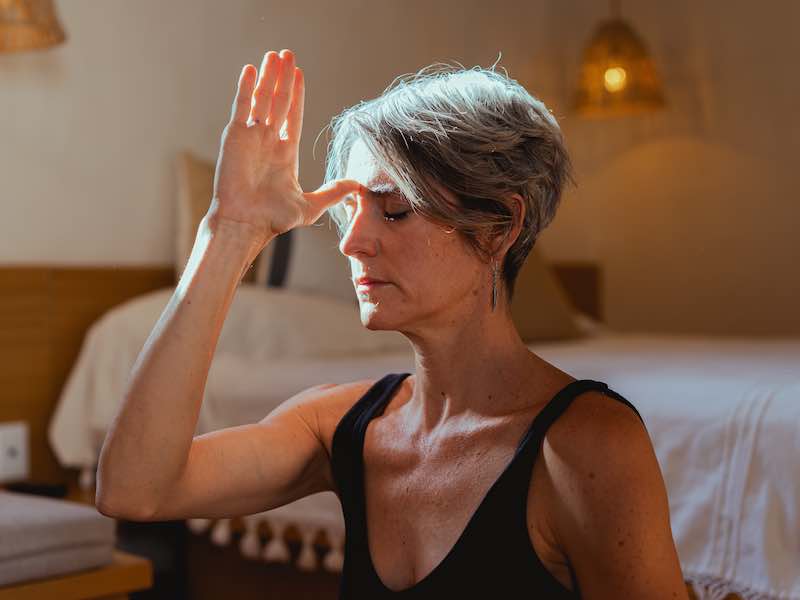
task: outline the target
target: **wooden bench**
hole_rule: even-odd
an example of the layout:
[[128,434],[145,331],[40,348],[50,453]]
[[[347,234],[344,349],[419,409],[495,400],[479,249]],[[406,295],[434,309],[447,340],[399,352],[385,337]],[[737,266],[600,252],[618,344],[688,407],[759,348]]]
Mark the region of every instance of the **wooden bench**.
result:
[[9,585],[0,587],[0,600],[83,600],[87,599],[118,600],[129,599],[129,592],[151,588],[153,581],[153,573],[151,561],[139,556],[116,550],[113,554],[113,562],[106,566],[61,576]]

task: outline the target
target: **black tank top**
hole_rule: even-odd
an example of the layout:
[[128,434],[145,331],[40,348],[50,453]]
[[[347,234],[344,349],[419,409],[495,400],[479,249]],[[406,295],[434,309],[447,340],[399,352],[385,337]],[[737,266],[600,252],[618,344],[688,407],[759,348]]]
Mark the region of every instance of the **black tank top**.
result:
[[603,382],[585,379],[572,382],[559,391],[537,415],[523,437],[509,463],[486,494],[452,549],[428,575],[410,588],[394,591],[385,586],[376,572],[368,549],[364,485],[363,447],[367,425],[372,418],[380,415],[401,383],[411,373],[387,374],[372,386],[345,414],[334,432],[331,461],[333,474],[340,495],[345,523],[345,554],[340,586],[340,600],[378,600],[392,598],[414,599],[475,598],[505,598],[520,597],[553,600],[574,600],[581,597],[573,576],[571,591],[562,585],[542,564],[531,543],[527,526],[527,499],[532,468],[545,432],[576,396],[588,390],[600,391],[628,405],[642,419],[635,407]]

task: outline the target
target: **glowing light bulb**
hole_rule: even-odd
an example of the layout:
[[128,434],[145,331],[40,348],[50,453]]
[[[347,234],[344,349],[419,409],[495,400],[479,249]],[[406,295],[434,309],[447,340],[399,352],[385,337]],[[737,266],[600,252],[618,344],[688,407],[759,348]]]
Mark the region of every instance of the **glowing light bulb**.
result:
[[604,85],[607,91],[611,93],[619,91],[625,87],[626,83],[626,71],[621,67],[611,67],[606,70],[604,74]]

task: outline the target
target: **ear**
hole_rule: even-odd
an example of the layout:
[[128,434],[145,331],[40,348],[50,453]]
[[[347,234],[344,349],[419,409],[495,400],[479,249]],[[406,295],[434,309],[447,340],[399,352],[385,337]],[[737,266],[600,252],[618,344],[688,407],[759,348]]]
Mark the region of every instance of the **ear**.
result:
[[513,224],[509,230],[505,237],[494,239],[492,246],[492,255],[504,258],[508,250],[515,242],[521,232],[524,222],[526,209],[524,200],[519,193],[515,193],[507,198],[508,206],[512,214]]

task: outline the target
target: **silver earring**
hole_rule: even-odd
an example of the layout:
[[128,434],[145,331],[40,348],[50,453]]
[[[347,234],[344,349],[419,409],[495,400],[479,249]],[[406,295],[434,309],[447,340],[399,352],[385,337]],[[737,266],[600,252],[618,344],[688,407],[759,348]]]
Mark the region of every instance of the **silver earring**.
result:
[[497,285],[496,287],[497,279],[497,269],[494,261],[492,261],[492,270],[493,274],[492,281],[492,311],[494,311],[496,306],[497,298]]

